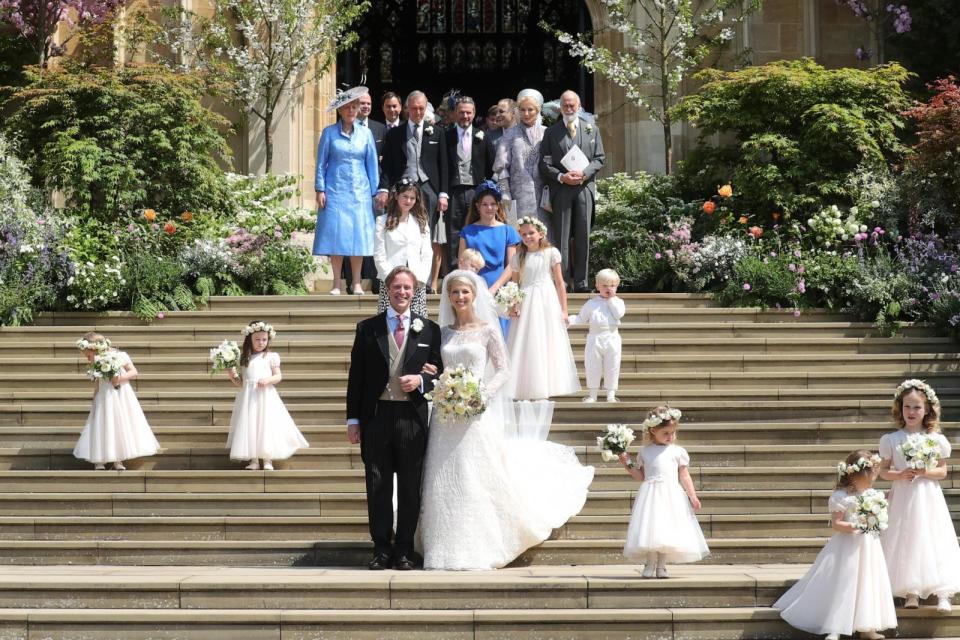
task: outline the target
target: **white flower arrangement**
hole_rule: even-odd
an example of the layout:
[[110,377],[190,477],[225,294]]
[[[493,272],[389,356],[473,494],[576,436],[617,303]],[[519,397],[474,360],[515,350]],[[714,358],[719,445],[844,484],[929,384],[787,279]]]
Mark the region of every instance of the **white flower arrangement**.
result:
[[588,134],[592,134],[594,129],[593,125],[588,123],[585,128],[586,133]]
[[925,433],[914,433],[908,435],[905,441],[896,447],[902,453],[907,463],[908,468],[916,470],[933,470],[939,466],[941,455],[940,446],[936,439]]
[[868,489],[857,497],[857,508],[854,515],[855,519],[854,526],[862,533],[876,535],[888,528],[888,502],[881,491],[874,489]]
[[250,324],[241,331],[242,336],[245,337],[258,332],[267,332],[270,339],[274,339],[276,336],[276,332],[272,325],[263,321],[259,321]]
[[212,363],[212,372],[217,373],[228,369],[238,367],[241,355],[241,350],[235,341],[225,340],[216,347],[209,350],[209,358]]
[[602,435],[596,438],[597,446],[601,454],[603,461],[608,462],[615,460],[623,453],[626,452],[628,447],[635,439],[634,431],[627,424],[608,424],[606,432]]
[[434,131],[434,128],[432,124],[429,124],[424,127],[424,133],[429,136],[433,135]]
[[505,284],[498,289],[494,297],[495,302],[500,309],[504,312],[523,302],[525,294],[515,282],[511,281]]
[[937,394],[931,386],[919,379],[908,379],[901,383],[897,388],[894,394],[894,399],[898,400],[911,391],[916,390],[924,394],[931,405],[939,405],[939,400]]
[[873,453],[869,458],[861,457],[855,462],[850,464],[843,462],[838,463],[837,468],[838,476],[842,477],[850,474],[859,473],[865,470],[877,466],[881,463],[881,459],[879,455]]
[[99,352],[103,352],[110,348],[111,344],[110,339],[104,338],[101,340],[89,341],[84,338],[82,338],[76,341],[76,346],[80,351],[93,350]]
[[482,141],[483,140],[485,135],[483,131],[481,130],[476,130],[475,134],[474,135],[477,139]]
[[423,321],[419,318],[414,318],[411,323],[411,327],[412,331],[417,332],[421,332],[424,326]]
[[547,235],[547,229],[545,224],[540,220],[531,216],[523,216],[518,219],[516,224],[518,229],[526,224],[534,227],[544,235]]
[[643,428],[648,431],[665,423],[679,421],[682,416],[682,412],[678,409],[672,408],[668,408],[665,412],[653,415],[644,420],[642,424]]
[[444,420],[459,421],[482,414],[486,409],[484,397],[484,385],[480,378],[461,364],[451,369],[447,369],[437,378],[433,391],[424,395],[433,402],[433,408]]
[[123,373],[124,367],[124,362],[120,357],[118,352],[106,350],[98,353],[94,358],[87,370],[87,376],[92,380],[111,380]]

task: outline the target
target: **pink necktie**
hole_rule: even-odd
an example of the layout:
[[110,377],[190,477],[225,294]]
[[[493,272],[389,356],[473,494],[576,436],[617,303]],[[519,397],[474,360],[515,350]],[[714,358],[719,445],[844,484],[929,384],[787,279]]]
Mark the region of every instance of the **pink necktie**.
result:
[[461,136],[461,144],[466,154],[470,154],[471,150],[472,140],[469,134],[469,130],[463,130]]
[[403,345],[404,333],[404,327],[403,316],[396,316],[397,324],[393,335],[397,346],[400,347]]

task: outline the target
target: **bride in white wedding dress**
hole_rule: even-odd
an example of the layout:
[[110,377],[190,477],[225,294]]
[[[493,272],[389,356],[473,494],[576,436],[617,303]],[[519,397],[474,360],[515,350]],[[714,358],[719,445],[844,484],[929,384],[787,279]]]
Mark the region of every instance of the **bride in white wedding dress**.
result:
[[421,514],[418,531],[426,569],[499,569],[518,557],[523,551],[547,539],[553,529],[559,527],[583,508],[595,469],[580,464],[572,448],[548,442],[531,440],[504,440],[504,426],[512,420],[509,360],[492,299],[482,278],[468,271],[453,271],[443,282],[440,314],[442,359],[446,369],[461,364],[484,378],[487,410],[479,416],[457,421],[442,419],[434,412],[429,433],[422,488]]

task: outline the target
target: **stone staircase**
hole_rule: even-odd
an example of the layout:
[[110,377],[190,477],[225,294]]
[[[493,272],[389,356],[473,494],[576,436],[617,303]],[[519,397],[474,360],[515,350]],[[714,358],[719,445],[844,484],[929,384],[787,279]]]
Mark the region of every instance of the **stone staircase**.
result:
[[[874,448],[889,426],[891,390],[905,377],[923,377],[936,387],[944,404],[946,436],[957,443],[960,367],[958,346],[919,327],[908,327],[900,338],[883,338],[869,325],[826,312],[803,313],[716,308],[706,296],[675,294],[627,294],[628,313],[621,331],[625,343],[619,404],[581,404],[578,398],[559,398],[550,439],[573,446],[582,460],[599,468],[585,508],[547,541],[524,554],[511,568],[494,572],[370,572],[360,568],[370,554],[359,449],[345,443],[343,394],[354,323],[374,313],[373,297],[329,296],[214,298],[205,311],[173,313],[147,327],[128,314],[48,314],[35,327],[1,328],[0,417],[0,639],[279,638],[393,638],[402,633],[418,638],[808,638],[782,623],[769,605],[802,573],[828,538],[826,499],[833,489],[835,463],[856,447]],[[692,454],[692,474],[704,506],[699,518],[713,553],[704,563],[672,568],[671,580],[643,580],[619,553],[637,486],[618,466],[601,462],[592,441],[607,422],[639,423],[648,407],[665,400],[685,411],[679,440]],[[312,446],[271,472],[250,472],[229,461],[224,447],[234,391],[223,376],[210,377],[206,351],[254,318],[269,320],[280,334],[272,346],[283,359],[282,397]],[[89,408],[90,387],[73,340],[94,326],[131,354],[140,372],[136,392],[165,451],[154,457],[129,463],[127,472],[96,472],[70,455]],[[900,612],[900,637],[960,637],[960,613],[944,616],[927,609]],[[960,519],[960,485],[954,469],[942,484],[955,519]],[[570,334],[579,361],[586,333],[576,327]],[[577,309],[584,298],[573,296],[569,307]]]

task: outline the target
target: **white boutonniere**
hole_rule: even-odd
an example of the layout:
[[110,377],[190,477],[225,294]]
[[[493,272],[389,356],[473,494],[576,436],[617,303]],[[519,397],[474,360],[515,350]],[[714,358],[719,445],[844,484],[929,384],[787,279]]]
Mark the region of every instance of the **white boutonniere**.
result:
[[484,132],[479,130],[474,133],[475,137],[479,140],[483,140],[484,138]]
[[434,129],[432,125],[427,125],[424,129],[424,133],[427,135],[433,135],[434,131]]
[[423,322],[420,318],[414,318],[411,324],[411,329],[415,332],[420,332],[423,328],[424,325]]
[[592,124],[587,124],[585,130],[587,134],[592,134],[594,128]]

